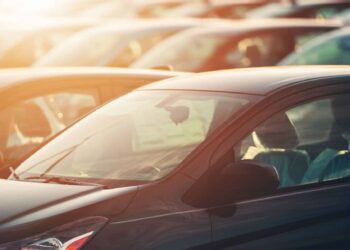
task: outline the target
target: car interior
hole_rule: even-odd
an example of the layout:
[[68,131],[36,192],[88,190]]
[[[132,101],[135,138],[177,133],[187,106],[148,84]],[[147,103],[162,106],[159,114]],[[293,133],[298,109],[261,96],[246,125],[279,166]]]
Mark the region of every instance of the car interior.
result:
[[348,151],[348,146],[350,142],[350,115],[348,111],[350,108],[350,100],[349,95],[340,95],[329,98],[306,103],[284,112],[277,113],[260,125],[238,145],[239,149],[234,152],[240,152],[240,160],[246,160],[253,161],[275,167],[279,175],[280,181],[280,187],[289,187],[344,178],[350,176],[350,155]]
[[[285,186],[292,185],[296,183],[300,183],[306,170],[307,170],[309,163],[309,157],[305,151],[295,149],[299,143],[297,135],[293,125],[285,113],[279,113],[257,128],[256,133],[261,142],[264,147],[269,148],[269,150],[257,154],[252,160],[265,163],[275,166],[280,176],[280,185]],[[278,128],[279,126],[283,126],[284,130],[279,132]],[[277,150],[283,148],[283,151]]]
[[6,145],[2,145],[2,153],[4,156],[4,162],[9,163],[16,159],[18,159],[42,143],[43,139],[51,135],[52,132],[50,124],[46,116],[41,108],[37,104],[28,102],[23,102],[7,109],[7,117],[1,116],[2,123],[2,127],[8,129],[3,131],[2,137],[8,137],[1,142],[6,142]]
[[267,30],[256,32],[252,32],[247,35],[234,37],[233,39],[227,39],[227,41],[216,49],[212,56],[205,61],[196,71],[197,72],[212,70],[237,68],[248,67],[256,67],[274,65],[278,63],[283,58],[300,47],[301,44],[306,42],[316,36],[326,31],[320,29],[316,31],[311,29],[310,30],[304,29],[292,29],[287,32],[283,30],[277,29],[273,30]]

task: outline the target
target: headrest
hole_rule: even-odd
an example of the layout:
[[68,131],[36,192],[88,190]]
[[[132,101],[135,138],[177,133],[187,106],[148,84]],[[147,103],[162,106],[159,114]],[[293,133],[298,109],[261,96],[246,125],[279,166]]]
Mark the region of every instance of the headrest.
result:
[[283,112],[277,114],[270,118],[256,129],[255,131],[261,142],[264,146],[270,148],[287,149],[291,149],[296,147],[299,143],[297,135],[294,127],[287,115]]
[[350,133],[350,95],[344,95],[336,97],[332,101],[332,109],[336,125],[337,125],[341,133]]
[[22,103],[14,106],[14,120],[18,128],[24,136],[29,137],[46,137],[50,135],[52,131],[49,122],[46,117],[46,116],[42,110],[39,106],[33,103]]

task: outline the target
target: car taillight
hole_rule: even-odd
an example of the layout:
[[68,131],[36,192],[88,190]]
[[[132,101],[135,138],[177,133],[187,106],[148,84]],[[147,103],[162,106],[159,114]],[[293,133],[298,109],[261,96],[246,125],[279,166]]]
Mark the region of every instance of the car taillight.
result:
[[9,250],[79,250],[82,246],[86,244],[89,239],[99,230],[103,227],[107,221],[107,218],[101,217],[91,217],[75,221],[56,228],[47,232],[34,237],[26,238],[21,240],[0,245],[0,250],[4,249]]

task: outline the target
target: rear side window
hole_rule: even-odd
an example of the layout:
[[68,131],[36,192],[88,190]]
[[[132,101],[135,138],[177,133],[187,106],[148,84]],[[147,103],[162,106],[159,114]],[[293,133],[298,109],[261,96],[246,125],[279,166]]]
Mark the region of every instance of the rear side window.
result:
[[304,30],[291,30],[288,32],[278,30],[274,30],[245,38],[237,42],[237,47],[232,47],[231,51],[228,51],[225,59],[227,64],[232,65],[232,67],[243,67],[266,66],[274,65],[287,55],[295,51],[306,42],[319,35],[326,32],[326,30],[315,31],[314,29],[308,30],[302,29]]
[[302,51],[302,47],[294,57],[290,57],[290,59],[286,59],[286,64],[297,64],[301,65],[305,64],[332,65],[330,64],[339,65],[345,65],[350,64],[350,36],[344,36],[340,37],[336,37],[332,39],[326,41],[308,50]]
[[338,15],[343,9],[346,9],[346,7],[340,7],[342,6],[337,7],[328,6],[320,8],[315,11],[315,16],[313,17],[320,18],[329,19],[334,17]]
[[350,142],[350,95],[340,95],[316,100],[306,103],[302,103],[292,108],[273,115],[268,119],[256,127],[248,136],[235,146],[235,161],[245,160],[254,161],[274,167],[277,171],[279,175],[281,188],[308,184],[350,177],[350,154],[348,149]]
[[331,99],[325,99],[323,100],[317,101],[298,106],[287,111],[286,113],[288,117],[294,126],[294,127],[299,139],[299,146],[311,144],[320,142],[328,140],[330,135],[334,119],[331,107]]

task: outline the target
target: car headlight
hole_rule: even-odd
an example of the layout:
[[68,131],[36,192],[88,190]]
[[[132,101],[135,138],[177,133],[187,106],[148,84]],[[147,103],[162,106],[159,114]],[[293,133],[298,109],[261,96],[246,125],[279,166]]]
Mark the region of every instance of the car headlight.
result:
[[83,219],[72,222],[56,228],[45,233],[36,236],[23,239],[18,241],[0,244],[0,250],[6,249],[7,250],[77,250],[81,248],[93,235],[104,226],[108,219],[103,217],[90,217]]

